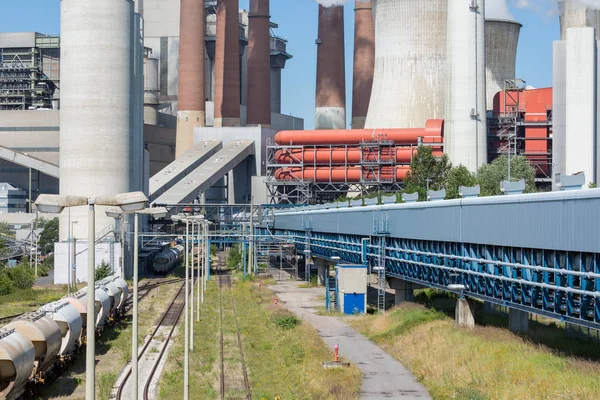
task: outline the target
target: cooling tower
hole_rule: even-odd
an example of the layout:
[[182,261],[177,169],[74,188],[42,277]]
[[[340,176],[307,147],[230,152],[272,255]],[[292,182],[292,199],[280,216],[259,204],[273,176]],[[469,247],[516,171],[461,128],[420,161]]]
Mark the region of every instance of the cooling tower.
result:
[[179,72],[178,89],[178,101],[176,147],[176,157],[178,157],[193,146],[193,128],[199,126],[205,126],[205,27],[205,18],[204,3],[196,0],[182,0],[180,12]]
[[373,79],[375,52],[375,38],[372,5],[371,1],[356,1],[355,6],[354,58],[353,81],[352,120],[351,127],[354,129],[364,129],[370,99]]
[[146,57],[144,60],[144,124],[153,125],[157,125],[158,110],[159,100],[158,96],[159,90],[159,60],[151,57]]
[[344,6],[326,8],[319,4],[317,51],[316,101],[315,120],[315,129],[341,129],[346,127],[345,94],[344,32]]
[[248,94],[247,117],[247,125],[257,125],[270,126],[271,122],[271,90],[270,77],[271,73],[270,64],[270,30],[269,0],[250,0],[250,5],[248,33],[249,38],[248,49]]
[[365,128],[398,128],[423,126],[428,118],[444,118],[446,82],[446,50],[447,0],[375,0],[374,16],[375,22],[375,69],[372,91]]
[[[61,0],[61,54],[60,167],[61,172],[60,194],[93,197],[141,189],[139,179],[141,161],[138,156],[143,150],[136,147],[142,141],[141,129],[134,129],[142,115],[134,115],[135,108],[130,105],[137,95],[132,88],[137,85],[134,75],[134,54],[138,53],[133,44],[139,42],[138,36],[134,42],[134,25],[133,0],[108,0],[92,3],[76,0]],[[73,236],[80,238],[88,238],[88,207],[78,207],[63,211],[60,220],[60,241],[67,240],[69,221],[75,221]],[[103,208],[98,207],[96,214],[96,226],[99,231],[114,223],[114,219],[107,217]],[[142,97],[142,87],[138,95]]]
[[239,47],[239,31],[238,0],[217,0],[217,17],[215,63],[214,115],[214,127],[220,127],[240,126],[240,70]]
[[571,28],[592,27],[596,29],[595,34],[596,40],[600,40],[600,10],[589,8],[579,2],[571,0],[559,0],[559,17],[561,32],[561,40],[566,40],[566,35],[567,29]]
[[517,52],[520,30],[522,25],[515,21],[487,19],[485,29],[486,61],[486,71],[487,95],[486,106],[487,110],[492,110],[494,97],[498,92],[504,90],[506,79],[515,79],[515,69]]
[[453,164],[458,165],[462,164],[472,172],[476,172],[479,167],[487,162],[487,132],[485,46],[485,17],[484,0],[453,0],[448,7],[447,44],[448,86],[446,112],[445,150]]

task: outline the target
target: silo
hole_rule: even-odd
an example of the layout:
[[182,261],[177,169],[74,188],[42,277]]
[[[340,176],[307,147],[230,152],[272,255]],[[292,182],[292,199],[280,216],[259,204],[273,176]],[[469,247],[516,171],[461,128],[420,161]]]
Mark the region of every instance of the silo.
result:
[[355,6],[354,56],[353,81],[352,114],[352,120],[351,127],[354,129],[360,129],[364,128],[366,118],[372,89],[375,53],[375,37],[372,5],[371,1],[356,1]]
[[375,22],[375,65],[373,85],[365,128],[390,128],[423,127],[427,119],[444,117],[446,83],[446,50],[447,0],[375,0],[374,16]]
[[472,172],[476,172],[479,167],[487,162],[487,137],[485,39],[485,0],[453,0],[448,7],[447,44],[448,86],[446,112],[445,150],[453,164],[458,165],[462,164]]
[[319,4],[317,51],[316,103],[315,118],[315,129],[341,129],[346,127],[345,92],[344,14],[344,6],[325,7]]
[[522,25],[515,21],[495,19],[486,19],[485,32],[486,60],[487,102],[487,110],[492,110],[494,97],[498,92],[504,90],[506,79],[515,79],[516,57],[520,31]]
[[[134,98],[134,23],[133,0],[108,0],[93,3],[77,0],[61,0],[61,56],[60,167],[61,171],[60,194],[93,197],[138,190],[135,170],[140,163],[135,157],[137,143],[141,141],[140,130],[131,129],[135,123],[131,103]],[[80,238],[88,238],[87,206],[63,211],[60,220],[60,238],[62,242],[67,238],[69,221],[75,221],[73,236]],[[114,224],[114,220],[106,216],[103,208],[96,211],[96,225],[99,231]]]
[[176,158],[184,153],[193,146],[193,128],[199,126],[205,126],[205,14],[204,3],[196,0],[183,0],[181,3],[179,57],[178,101],[176,147]]
[[153,125],[157,125],[158,109],[159,101],[158,97],[159,67],[159,59],[151,57],[146,57],[144,60],[144,124]]
[[566,40],[566,35],[567,29],[572,28],[591,27],[595,28],[596,40],[600,40],[600,10],[588,7],[579,1],[569,0],[559,0],[559,18],[561,33],[561,40]]

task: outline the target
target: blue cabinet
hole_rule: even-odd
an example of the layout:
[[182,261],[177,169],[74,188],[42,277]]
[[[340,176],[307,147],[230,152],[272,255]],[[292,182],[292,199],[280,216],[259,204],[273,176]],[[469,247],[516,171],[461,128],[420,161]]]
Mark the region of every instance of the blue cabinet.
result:
[[365,312],[365,293],[344,293],[344,314],[351,315],[357,313],[361,314]]

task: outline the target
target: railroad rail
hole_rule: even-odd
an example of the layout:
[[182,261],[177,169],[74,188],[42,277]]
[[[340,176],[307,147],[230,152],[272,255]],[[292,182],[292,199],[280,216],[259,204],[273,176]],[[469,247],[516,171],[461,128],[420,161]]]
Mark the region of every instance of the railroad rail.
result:
[[[162,316],[152,333],[149,340],[147,340],[138,356],[138,363],[146,353],[153,339],[161,328],[169,325],[170,329],[152,369],[149,377],[144,386],[144,399],[148,399],[149,387],[158,366],[164,354],[169,341],[176,327],[180,317],[183,311],[185,298],[184,293],[185,284],[182,284],[177,293]],[[119,400],[123,398],[123,392],[132,372],[131,368],[130,368],[118,388],[116,399]]]
[[[246,400],[252,400],[251,391],[246,366],[238,321],[236,312],[232,286],[232,276],[227,270],[219,269],[218,282],[220,310],[220,336],[219,340],[220,346],[220,397],[222,400],[232,398],[242,398]],[[224,310],[223,287],[228,287],[230,302],[230,310],[225,310],[230,313],[232,318],[235,322],[234,326],[237,345],[237,351],[239,352],[240,368],[243,376],[241,388],[239,379],[234,379],[231,376],[227,377],[225,373],[225,351],[235,351],[230,348],[226,348],[224,338]]]

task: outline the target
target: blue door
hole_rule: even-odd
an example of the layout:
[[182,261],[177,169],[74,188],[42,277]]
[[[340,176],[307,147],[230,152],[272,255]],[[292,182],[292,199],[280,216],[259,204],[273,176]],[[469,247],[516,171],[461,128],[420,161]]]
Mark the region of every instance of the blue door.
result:
[[357,313],[361,314],[365,312],[364,308],[365,300],[365,294],[361,293],[345,293],[344,296],[344,314],[351,315]]

